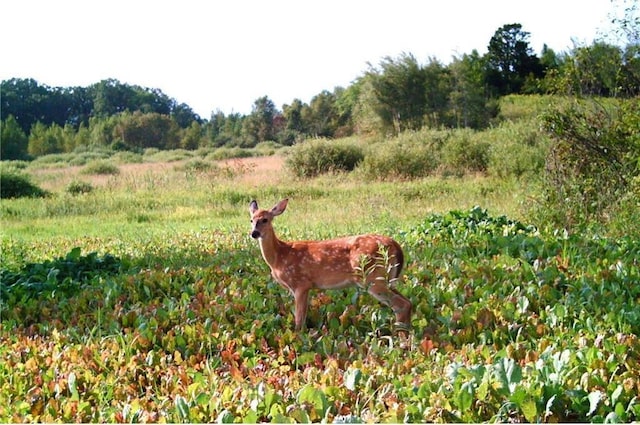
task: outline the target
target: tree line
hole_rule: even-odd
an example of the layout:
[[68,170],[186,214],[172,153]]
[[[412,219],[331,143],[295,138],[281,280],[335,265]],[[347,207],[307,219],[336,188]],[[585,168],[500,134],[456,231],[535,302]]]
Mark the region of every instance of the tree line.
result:
[[297,99],[279,109],[267,96],[258,98],[247,115],[214,111],[208,120],[201,118],[187,105],[170,98],[159,90],[125,84],[113,79],[101,81],[91,86],[63,88],[45,86],[32,79],[9,79],[0,85],[2,121],[0,158],[5,159],[26,159],[52,153],[69,152],[80,146],[108,146],[120,150],[141,150],[149,147],[164,149],[194,149],[205,146],[227,146],[252,147],[261,142],[274,141],[284,145],[291,145],[311,137],[337,138],[357,134],[391,135],[424,127],[481,129],[487,127],[497,115],[497,98],[510,94],[556,94],[584,96],[633,97],[640,95],[640,43],[636,40],[623,47],[598,40],[587,46],[576,46],[569,52],[556,53],[545,45],[539,57],[528,44],[530,35],[518,23],[501,26],[489,40],[487,54],[480,55],[476,50],[455,58],[447,65],[432,57],[423,65],[410,53],[402,53],[397,58],[385,57],[376,65],[371,65],[349,86],[325,90],[313,97],[308,104]]

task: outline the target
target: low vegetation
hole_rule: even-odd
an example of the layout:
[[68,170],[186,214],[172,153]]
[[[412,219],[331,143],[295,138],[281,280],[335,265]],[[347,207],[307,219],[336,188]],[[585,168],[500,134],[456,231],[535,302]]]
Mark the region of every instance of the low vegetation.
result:
[[[317,295],[313,301],[307,333],[293,334],[290,296],[271,280],[253,241],[236,233],[210,229],[142,240],[94,241],[108,254],[81,254],[77,247],[55,260],[17,265],[2,274],[3,302],[0,393],[7,402],[0,407],[1,420],[228,422],[243,421],[423,422],[436,421],[631,421],[640,418],[638,362],[640,358],[640,316],[637,311],[640,245],[632,239],[593,238],[562,233],[544,234],[532,226],[476,208],[427,215],[417,224],[397,227],[393,234],[404,246],[409,260],[403,282],[397,286],[415,305],[411,348],[400,348],[394,338],[386,335],[394,316],[355,289]],[[14,255],[25,246],[3,239],[3,254]],[[46,250],[45,244],[31,244],[32,249]]]
[[[638,208],[638,115],[633,103],[612,104],[607,122],[599,111],[567,103],[524,119],[522,106],[512,98],[501,107],[502,122],[487,130],[420,130],[404,132],[390,139],[311,140],[286,148],[272,143],[241,151],[244,158],[227,159],[228,148],[101,154],[84,151],[3,163],[2,188],[7,174],[20,175],[49,196],[42,198],[2,196],[0,201],[1,239],[0,295],[0,422],[338,422],[628,422],[640,420],[640,314]],[[365,232],[387,233],[401,243],[408,259],[398,288],[415,305],[411,335],[406,344],[391,333],[394,315],[357,289],[314,294],[305,333],[293,333],[292,297],[272,280],[255,241],[249,237],[248,201],[272,202],[289,196],[289,210],[278,219],[278,234],[284,239],[318,239]],[[96,160],[114,165],[118,174],[83,173]],[[586,180],[579,178],[608,166],[604,173],[622,173],[623,179]],[[585,149],[595,127],[604,153]],[[327,163],[315,162],[328,148]],[[549,196],[562,188],[563,199]],[[602,191],[588,191],[596,182]],[[536,106],[550,99],[536,98]]]

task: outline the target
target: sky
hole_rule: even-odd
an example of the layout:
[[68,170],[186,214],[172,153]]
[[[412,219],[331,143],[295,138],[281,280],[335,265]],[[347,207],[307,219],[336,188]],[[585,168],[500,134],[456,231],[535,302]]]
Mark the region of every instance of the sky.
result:
[[575,45],[589,45],[607,28],[613,8],[611,0],[326,0],[186,0],[174,1],[154,0],[18,0],[3,2],[0,9],[3,18],[0,27],[0,79],[31,78],[50,87],[85,87],[109,78],[128,84],[157,89],[178,102],[187,104],[204,119],[209,119],[212,112],[249,114],[257,98],[268,96],[279,109],[297,99],[307,103],[321,91],[348,86],[372,66],[378,66],[384,57],[396,58],[410,52],[422,65],[434,58],[445,64],[475,49],[483,55],[492,36],[504,24],[520,23],[523,31],[530,32],[529,44],[538,56],[545,43],[557,53],[570,51]]

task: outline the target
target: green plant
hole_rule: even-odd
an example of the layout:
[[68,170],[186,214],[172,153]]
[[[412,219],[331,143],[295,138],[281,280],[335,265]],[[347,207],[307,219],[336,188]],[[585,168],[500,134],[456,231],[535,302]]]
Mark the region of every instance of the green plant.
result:
[[420,131],[422,132],[405,132],[391,140],[369,146],[364,159],[358,168],[365,178],[378,180],[395,179],[415,179],[430,175],[440,165],[440,157],[439,148],[449,136],[440,137],[436,133]]
[[490,157],[489,151],[490,147],[488,143],[481,140],[472,131],[458,131],[442,148],[442,166],[449,171],[459,175],[469,172],[485,172],[488,168]]
[[108,161],[100,160],[95,160],[87,164],[82,171],[83,174],[106,175],[117,175],[120,171],[118,167],[112,163]]
[[82,181],[75,180],[66,185],[65,191],[70,194],[75,195],[84,194],[92,192],[94,188],[90,183]]
[[364,154],[361,148],[354,143],[350,142],[342,143],[323,139],[317,139],[313,140],[308,140],[295,146],[290,150],[286,161],[286,165],[296,176],[309,178],[322,174],[327,173],[347,171],[352,171],[360,162],[364,158]]
[[541,208],[551,212],[549,217],[553,224],[573,228],[592,223],[606,224],[608,217],[614,215],[621,199],[628,193],[634,178],[640,174],[638,159],[640,155],[640,138],[638,131],[640,127],[640,107],[636,101],[609,101],[601,103],[595,100],[578,100],[567,106],[550,110],[543,117],[543,123],[553,142],[546,164],[545,187],[541,196]]
[[29,176],[16,170],[9,170],[2,167],[0,170],[0,198],[5,199],[9,198],[32,197],[42,197],[47,196],[47,192],[32,183]]

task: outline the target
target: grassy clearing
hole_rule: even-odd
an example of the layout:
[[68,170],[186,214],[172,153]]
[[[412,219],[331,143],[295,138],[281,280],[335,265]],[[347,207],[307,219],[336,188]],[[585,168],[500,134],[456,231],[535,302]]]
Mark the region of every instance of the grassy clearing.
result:
[[[33,179],[53,194],[49,198],[1,200],[2,294],[0,344],[0,421],[245,422],[333,421],[337,422],[628,421],[640,419],[640,387],[640,316],[637,311],[640,248],[637,241],[539,231],[525,220],[522,207],[534,182],[468,175],[462,178],[427,177],[410,181],[370,181],[359,173],[327,175],[301,181],[282,169],[282,156],[216,162],[216,167],[184,167],[193,157],[169,163],[119,164],[118,175],[82,175],[80,167],[30,169]],[[414,302],[413,333],[408,350],[387,334],[394,315],[355,289],[319,294],[312,299],[308,333],[293,334],[291,297],[272,280],[249,231],[248,202],[255,197],[265,208],[285,196],[291,199],[288,211],[276,221],[276,230],[284,239],[312,239],[364,232],[382,232],[394,236],[404,246],[408,261],[399,290]],[[95,187],[90,193],[72,195],[65,190],[77,178]]]

